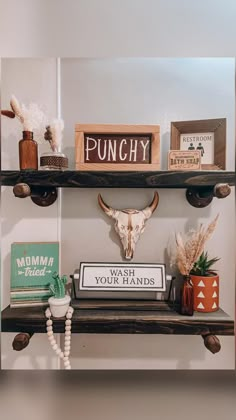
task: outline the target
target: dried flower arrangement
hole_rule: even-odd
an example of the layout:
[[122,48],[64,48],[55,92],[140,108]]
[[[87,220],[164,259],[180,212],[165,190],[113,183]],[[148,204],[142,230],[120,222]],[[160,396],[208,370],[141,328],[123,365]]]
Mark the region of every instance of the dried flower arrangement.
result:
[[27,108],[24,104],[20,104],[17,98],[13,94],[10,100],[10,104],[12,111],[8,110],[1,110],[1,114],[10,118],[15,118],[15,117],[19,120],[23,127],[23,131],[31,131],[41,130],[45,127],[46,123],[46,117],[42,110],[40,109],[38,105],[34,103],[30,103]]
[[192,230],[188,232],[185,239],[183,237],[180,233],[176,233],[176,249],[175,262],[180,272],[184,277],[184,282],[181,297],[180,314],[185,315],[192,316],[194,312],[195,306],[195,296],[194,289],[190,274],[202,254],[203,254],[206,241],[210,238],[215,229],[219,215],[217,215],[213,221],[205,228],[201,223],[200,227],[196,230]]
[[46,131],[44,134],[44,139],[50,143],[51,152],[42,154],[40,158],[40,165],[41,169],[52,170],[64,170],[68,168],[68,159],[62,152],[61,154],[62,135],[64,128],[64,121],[60,118],[53,120],[50,124],[46,126]]
[[176,250],[175,261],[178,268],[181,274],[185,276],[188,276],[201,255],[202,255],[206,241],[210,238],[216,227],[217,222],[219,215],[217,215],[213,221],[205,228],[202,223],[197,230],[192,230],[187,233],[185,241],[182,233],[177,233],[175,238],[176,240]]
[[62,135],[64,128],[64,121],[61,119],[54,119],[51,123],[51,124],[46,126],[46,131],[44,135],[44,140],[49,141],[50,147],[53,152],[59,152],[61,147],[62,139]]

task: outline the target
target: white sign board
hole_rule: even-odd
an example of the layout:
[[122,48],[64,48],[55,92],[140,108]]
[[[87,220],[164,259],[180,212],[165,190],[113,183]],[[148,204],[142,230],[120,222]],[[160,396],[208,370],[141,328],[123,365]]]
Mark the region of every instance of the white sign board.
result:
[[113,291],[166,291],[166,280],[165,265],[161,264],[123,263],[80,263],[80,290],[89,290],[96,291],[100,290]]
[[212,132],[208,132],[204,133],[193,133],[181,134],[180,137],[180,150],[186,150],[190,151],[199,150],[201,153],[201,164],[213,164],[214,162],[214,133]]

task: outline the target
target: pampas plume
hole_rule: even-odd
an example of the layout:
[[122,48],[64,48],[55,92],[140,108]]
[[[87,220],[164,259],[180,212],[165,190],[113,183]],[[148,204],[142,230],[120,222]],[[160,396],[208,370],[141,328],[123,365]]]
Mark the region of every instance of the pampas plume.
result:
[[176,249],[175,262],[179,270],[182,275],[189,275],[195,263],[203,252],[206,241],[210,238],[216,227],[217,221],[220,215],[217,215],[213,221],[205,228],[201,225],[197,230],[193,230],[188,232],[186,240],[184,242],[183,236],[179,233],[175,234],[176,245]]
[[43,128],[43,131],[46,124],[46,117],[43,112],[38,106],[38,105],[34,103],[30,103],[28,107],[27,108],[24,104],[20,104],[17,98],[13,95],[12,94],[10,102],[10,105],[14,114],[19,120],[22,123],[24,132],[25,131],[32,131],[40,133]]
[[20,121],[23,125],[24,121],[24,118],[22,114],[22,110],[18,100],[17,99],[13,94],[11,97],[10,104],[12,109],[16,116]]
[[60,149],[62,141],[62,133],[64,129],[64,121],[61,119],[54,119],[46,129],[47,130],[44,136],[45,140],[48,140],[50,144],[51,150],[54,152],[58,152]]

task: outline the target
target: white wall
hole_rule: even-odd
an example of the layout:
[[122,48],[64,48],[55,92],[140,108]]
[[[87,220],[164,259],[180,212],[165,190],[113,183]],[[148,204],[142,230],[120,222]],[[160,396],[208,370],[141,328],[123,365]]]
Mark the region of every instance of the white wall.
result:
[[[70,159],[70,166],[74,168],[74,123],[112,123],[161,124],[162,169],[166,169],[166,158],[170,140],[170,121],[227,117],[227,170],[234,170],[234,59],[148,59],[104,59],[98,60],[62,59],[62,113],[65,123],[64,149]],[[234,337],[221,337],[222,351],[215,356],[205,349],[200,336],[134,335],[72,335],[72,369],[231,369],[234,365]],[[220,218],[216,232],[208,244],[210,255],[222,257],[218,265],[221,278],[220,306],[230,315],[234,315],[234,268],[235,250],[234,225],[234,199],[233,194],[225,200],[215,200],[209,207],[199,210],[189,206],[184,197],[185,190],[159,190],[160,203],[137,246],[134,262],[166,262],[169,269],[166,251],[175,230],[185,230],[202,221],[206,224],[220,211]],[[69,275],[79,266],[80,261],[122,261],[120,245],[110,222],[97,206],[97,195],[100,191],[108,203],[115,207],[143,207],[151,200],[154,190],[116,189],[107,190],[89,189],[63,189],[62,194],[62,213],[61,226],[62,272]],[[2,221],[3,305],[9,302],[10,243],[14,241],[41,240],[56,240],[59,234],[57,223],[57,203],[47,209],[38,208],[28,200],[15,201],[10,188],[4,188],[2,200]],[[55,113],[55,59],[42,60],[3,60],[2,75],[3,88],[2,101],[4,106],[9,103],[9,94],[14,93],[23,101],[34,100],[47,106],[50,112]],[[2,368],[35,368],[35,361],[40,360],[38,367],[56,366],[45,336],[34,336],[31,344],[24,352],[14,354],[11,350],[11,338],[9,334],[2,334]],[[16,154],[19,132],[12,134],[12,121],[2,120],[3,168],[14,169],[18,167]]]

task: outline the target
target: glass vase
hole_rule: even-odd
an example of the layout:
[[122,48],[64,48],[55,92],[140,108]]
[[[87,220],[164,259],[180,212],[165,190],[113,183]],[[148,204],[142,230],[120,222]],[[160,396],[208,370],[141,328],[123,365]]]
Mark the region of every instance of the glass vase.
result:
[[68,169],[68,158],[63,153],[59,152],[49,152],[47,153],[43,153],[40,158],[40,169],[45,170],[63,170],[61,171]]
[[192,316],[194,312],[194,291],[193,286],[191,281],[190,276],[184,276],[184,281],[182,290],[181,299],[180,313],[183,315],[185,315]]
[[38,147],[37,142],[33,140],[33,132],[29,131],[23,131],[23,136],[22,140],[19,141],[19,160],[20,170],[37,170],[38,168]]

